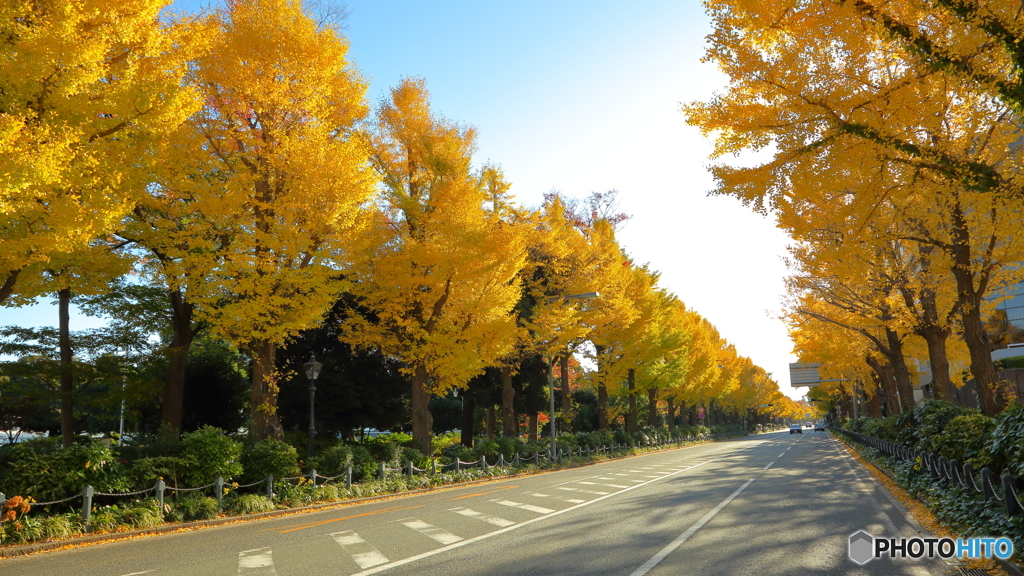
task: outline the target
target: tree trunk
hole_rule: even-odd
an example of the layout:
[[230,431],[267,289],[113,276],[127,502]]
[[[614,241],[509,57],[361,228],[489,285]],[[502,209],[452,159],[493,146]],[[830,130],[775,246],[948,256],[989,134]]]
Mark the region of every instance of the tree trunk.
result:
[[21,269],[10,271],[1,286],[0,284],[0,304],[3,304],[12,294],[19,275],[20,275]]
[[659,417],[657,409],[658,388],[648,388],[648,398],[649,402],[648,407],[648,426],[654,427],[659,425]]
[[695,404],[690,406],[686,413],[687,415],[687,425],[691,427],[698,425],[699,418],[697,416],[697,405]]
[[884,364],[876,358],[871,356],[866,356],[866,362],[872,369],[875,373],[887,410],[887,415],[896,415],[902,413],[899,402],[892,370],[888,364]]
[[534,412],[528,415],[528,440],[533,441],[538,440],[538,413]]
[[637,433],[638,423],[638,413],[635,389],[635,370],[630,367],[627,378],[629,394],[629,411],[626,420],[626,427],[628,432],[632,434]]
[[604,379],[605,379],[604,367],[602,365],[602,353],[605,347],[595,344],[595,348],[597,360],[598,374],[598,430],[609,430],[608,413],[608,394]]
[[882,411],[883,395],[878,394],[876,389],[876,393],[868,399],[868,415],[873,418],[878,418],[882,417]]
[[417,363],[414,367],[412,382],[411,411],[413,444],[416,449],[429,456],[432,454],[431,438],[432,426],[432,416],[429,410],[429,403],[431,394],[428,388],[428,374],[425,366],[421,363]]
[[938,399],[952,401],[954,397],[954,388],[950,376],[950,366],[947,353],[946,343],[949,332],[937,326],[932,325],[924,327],[916,332],[927,342],[932,378],[931,384],[933,396]]
[[177,438],[182,428],[183,399],[186,368],[190,347],[197,333],[192,323],[194,306],[186,301],[180,289],[169,293],[172,315],[172,337],[166,351],[168,359],[168,369],[162,395],[162,408],[161,419],[163,426]]
[[73,388],[73,357],[69,326],[70,322],[69,309],[71,294],[70,289],[65,288],[57,291],[59,310],[59,344],[60,366],[60,382],[61,424],[62,444],[66,449],[74,443]]
[[[925,340],[928,347],[929,360],[932,377],[931,385],[933,397],[951,402],[954,397],[954,389],[950,376],[950,366],[947,352],[946,343],[951,331],[940,321],[935,291],[929,288],[921,289],[919,298],[923,321],[915,332]],[[930,268],[929,252],[931,247],[921,247],[922,266]]]
[[987,286],[987,278],[981,278],[976,288],[972,270],[976,267],[972,257],[970,235],[962,209],[957,198],[949,204],[951,220],[952,250],[953,263],[952,270],[957,286],[959,307],[962,321],[964,342],[968,346],[971,363],[970,371],[975,381],[981,410],[985,415],[996,416],[1003,408],[997,386],[997,376],[991,357],[991,346],[985,333],[981,319],[981,305]]
[[562,397],[561,402],[562,413],[561,416],[562,423],[559,432],[571,432],[571,397],[569,373],[569,353],[567,352],[559,358],[561,388]]
[[903,351],[903,344],[902,340],[898,334],[887,326],[885,330],[889,348],[891,351],[891,363],[894,373],[896,384],[900,397],[900,402],[902,410],[912,409],[916,403],[914,398],[913,387]]
[[489,406],[486,410],[486,435],[489,440],[494,440],[495,438],[496,418],[494,406]]
[[670,432],[675,429],[675,409],[674,396],[670,395],[666,399],[666,421],[667,427]]
[[462,427],[461,434],[461,444],[472,449],[476,421],[474,417],[475,409],[475,397],[467,391],[464,393],[463,400]]
[[276,344],[263,340],[256,340],[249,346],[253,359],[253,365],[250,400],[250,415],[253,427],[251,433],[256,440],[261,440],[268,437],[283,438],[283,432],[277,416],[277,399],[279,391],[275,372]]
[[500,371],[500,379],[502,387],[502,435],[507,438],[514,438],[518,437],[518,418],[514,406],[514,401],[515,391],[512,384],[512,368],[509,366],[503,366]]

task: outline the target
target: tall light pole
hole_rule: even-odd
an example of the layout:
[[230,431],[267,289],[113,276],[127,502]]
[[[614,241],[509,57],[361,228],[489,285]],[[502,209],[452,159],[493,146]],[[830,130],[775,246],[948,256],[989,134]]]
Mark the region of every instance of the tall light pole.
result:
[[[550,416],[549,421],[550,425],[551,447],[551,453],[553,457],[556,453],[557,428],[555,414],[555,403],[554,380],[553,370],[556,356],[553,356],[549,365],[549,382],[550,404]],[[600,296],[599,292],[588,292],[572,295],[556,296],[545,298],[548,304],[558,301],[585,300],[599,298]]]
[[310,360],[303,365],[306,375],[310,382],[309,389],[309,403],[310,407],[308,437],[309,435],[308,452],[308,458],[314,457],[314,441],[316,433],[315,424],[314,399],[316,390],[315,383],[321,371],[322,365],[315,360],[315,355],[311,355]]

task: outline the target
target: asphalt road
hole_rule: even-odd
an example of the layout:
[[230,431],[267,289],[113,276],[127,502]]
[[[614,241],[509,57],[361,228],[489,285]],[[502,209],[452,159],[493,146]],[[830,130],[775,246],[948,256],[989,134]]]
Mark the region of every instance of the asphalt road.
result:
[[409,574],[420,576],[497,575],[594,575],[649,576],[832,575],[920,576],[948,574],[951,568],[940,561],[878,559],[859,567],[847,558],[847,538],[860,529],[888,537],[921,535],[875,481],[827,433],[807,431],[803,434],[773,433],[646,455],[562,471],[265,520],[0,560],[0,576],[187,576],[206,575],[271,576]]

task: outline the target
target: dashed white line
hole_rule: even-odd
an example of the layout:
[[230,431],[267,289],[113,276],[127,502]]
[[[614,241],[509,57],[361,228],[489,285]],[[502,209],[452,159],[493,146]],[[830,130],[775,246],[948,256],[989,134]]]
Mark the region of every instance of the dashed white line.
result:
[[272,550],[268,547],[239,552],[238,565],[238,576],[276,576],[272,558]]
[[463,540],[463,538],[424,522],[418,519],[410,518],[399,522],[408,527],[444,545],[452,544]]
[[578,492],[590,494],[601,495],[606,495],[611,494],[610,492],[590,490],[559,486],[555,488],[559,490]]
[[505,500],[493,500],[491,501],[501,505],[522,509],[541,514],[549,514],[555,511],[555,510],[537,506]]
[[763,468],[763,470],[766,470],[772,466],[775,462],[776,461],[773,461],[768,464],[768,465]]
[[[654,482],[655,479],[641,484],[630,487],[617,492],[599,497],[549,514],[524,521],[508,527],[499,529],[474,537],[466,539],[444,547],[429,551],[362,571],[350,576],[367,576],[409,564],[463,546],[501,535],[519,528],[588,506]],[[693,465],[681,471],[686,471],[726,457],[726,455]],[[666,476],[671,476],[675,473]]]
[[386,563],[389,561],[379,550],[365,541],[365,540],[352,530],[344,531],[330,534],[335,540],[340,545],[351,555],[353,560],[358,564],[361,569],[371,568],[371,567]]
[[452,511],[464,516],[477,519],[500,527],[507,527],[516,523],[513,521],[479,512],[465,508],[453,508]]

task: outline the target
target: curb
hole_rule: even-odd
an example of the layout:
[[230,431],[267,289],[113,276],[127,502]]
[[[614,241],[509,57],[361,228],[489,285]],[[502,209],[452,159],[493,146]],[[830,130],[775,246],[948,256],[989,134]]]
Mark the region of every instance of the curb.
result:
[[[648,455],[662,450],[655,450],[639,454],[627,454],[601,460],[564,465],[560,467],[531,473],[504,475],[451,484],[340,501],[315,504],[300,507],[206,520],[168,524],[149,528],[102,534],[89,534],[61,540],[18,545],[0,548],[0,560],[71,547],[75,547],[136,538],[142,536],[197,530],[231,524],[250,522],[269,518],[321,511],[326,509],[335,508],[471,486],[519,477],[530,476],[586,467],[611,461]],[[679,450],[744,436],[737,435],[691,445],[663,449],[666,450]],[[1024,576],[1019,574],[1013,576]]]

